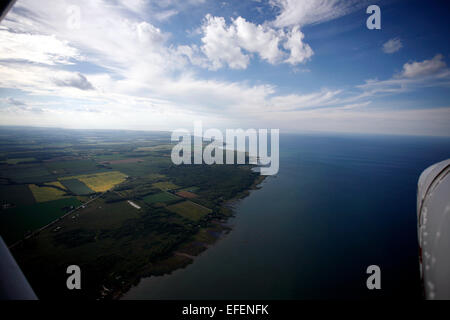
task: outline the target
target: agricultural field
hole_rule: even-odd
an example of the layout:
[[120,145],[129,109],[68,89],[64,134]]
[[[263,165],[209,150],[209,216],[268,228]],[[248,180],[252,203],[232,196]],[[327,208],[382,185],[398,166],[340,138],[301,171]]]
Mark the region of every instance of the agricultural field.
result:
[[60,182],[65,188],[69,190],[73,193],[77,195],[85,195],[94,193],[95,192],[88,187],[84,184],[84,183],[77,179],[62,179],[64,180],[60,180]]
[[152,194],[145,197],[143,199],[144,202],[149,204],[158,203],[165,203],[174,201],[179,200],[181,200],[182,199],[170,193],[166,192],[159,192],[161,193]]
[[14,158],[12,159],[8,159],[4,162],[11,165],[14,165],[19,163],[23,163],[36,161],[36,159],[34,158]]
[[145,147],[140,147],[135,150],[137,151],[166,151],[171,150],[174,145],[172,144],[165,144],[161,145]]
[[116,185],[124,181],[127,177],[126,175],[118,171],[108,171],[106,172],[69,177],[64,177],[59,180],[69,180],[76,179],[84,183],[87,187],[96,192],[103,192],[108,190],[112,188]]
[[82,210],[83,213],[73,218],[76,224],[70,227],[88,230],[92,230],[94,231],[102,229],[112,229],[120,227],[126,220],[139,217],[137,210],[128,204],[126,201],[122,201],[109,203],[101,198],[99,198],[88,204],[84,210]]
[[18,207],[0,211],[0,232],[6,243],[11,244],[21,239],[25,234],[43,226],[53,221],[61,216],[73,207],[79,206],[80,202],[75,198],[67,198]]
[[153,186],[164,191],[172,190],[174,189],[178,189],[179,187],[171,182],[165,181],[161,181],[163,182],[158,182],[153,184]]
[[[226,210],[225,203],[249,189],[258,177],[249,166],[224,165],[220,166],[174,166],[167,151],[171,145],[169,133],[103,130],[75,130],[32,128],[4,128],[0,126],[0,234],[8,246],[15,244],[11,251],[37,294],[41,299],[82,296],[94,299],[117,298],[143,276],[163,274],[187,265],[192,259],[174,254],[179,251],[195,255],[199,252],[192,243],[202,241],[213,243],[215,238],[206,231],[216,229],[215,221],[228,217],[231,213]],[[86,280],[82,292],[68,291],[64,285],[66,278],[65,268],[74,262],[81,267]],[[173,193],[178,191],[184,198]],[[130,202],[141,208],[133,207]]]
[[[33,184],[28,185],[37,203],[38,202],[43,202],[55,200],[68,197],[66,191],[64,191],[58,188],[48,186],[48,187],[44,186],[40,186]],[[56,187],[64,188],[59,182],[55,183],[56,182],[52,182],[53,186],[58,186]]]
[[184,198],[189,199],[197,198],[199,196],[196,194],[188,191],[184,191],[182,190],[177,192],[176,191],[176,196],[177,195]]
[[145,175],[149,175],[160,174],[161,170],[167,168],[171,163],[170,157],[149,156],[147,157],[140,157],[143,161],[132,163],[112,163],[108,165],[113,169],[122,172],[131,177],[141,177]]
[[30,205],[35,203],[33,195],[30,190],[26,184],[22,185],[0,185],[0,202],[3,204],[9,204],[14,207],[22,205]]
[[193,221],[197,221],[204,217],[206,215],[212,212],[212,210],[210,209],[190,201],[186,200],[186,201],[181,202],[168,206],[167,209]]
[[74,175],[83,173],[98,172],[106,170],[100,167],[95,161],[91,160],[70,160],[68,161],[50,161],[45,163],[45,167],[46,167],[48,171],[55,175],[61,176],[68,175]]
[[188,191],[186,192],[196,193],[199,189],[199,187],[195,186],[191,186],[191,187],[179,189],[178,191]]
[[56,176],[50,173],[45,166],[38,164],[20,164],[12,166],[0,166],[0,176],[10,179],[14,182],[18,184],[34,183],[38,183],[51,182],[56,180]]
[[145,178],[151,181],[157,181],[165,178],[166,176],[161,174],[153,173],[154,174],[149,174],[145,176]]

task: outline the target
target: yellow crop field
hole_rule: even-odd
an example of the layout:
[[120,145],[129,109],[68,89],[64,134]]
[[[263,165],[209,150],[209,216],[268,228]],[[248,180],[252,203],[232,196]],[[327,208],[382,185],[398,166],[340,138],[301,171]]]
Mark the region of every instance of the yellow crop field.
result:
[[96,192],[103,192],[108,190],[112,188],[116,185],[124,181],[128,176],[118,171],[107,171],[109,172],[104,172],[92,174],[88,174],[69,177],[63,177],[58,179],[62,180],[73,179],[78,179],[91,189]]
[[37,203],[38,202],[43,202],[61,199],[66,197],[64,191],[55,188],[49,187],[41,187],[34,184],[33,184],[28,185],[28,186],[32,193]]
[[51,185],[56,186],[63,189],[67,190],[66,187],[65,187],[58,181],[53,181],[55,182],[49,182],[44,184],[47,185]]

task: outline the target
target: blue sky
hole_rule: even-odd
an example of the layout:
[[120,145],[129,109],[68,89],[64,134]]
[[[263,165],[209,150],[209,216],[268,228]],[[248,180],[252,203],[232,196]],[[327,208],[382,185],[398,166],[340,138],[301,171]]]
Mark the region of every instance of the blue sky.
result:
[[[0,124],[80,128],[156,130],[172,130],[178,128],[192,128],[194,121],[201,120],[205,127],[228,128],[278,128],[283,132],[301,132],[312,131],[428,135],[450,136],[450,84],[448,22],[449,6],[446,1],[424,1],[288,0],[219,1],[189,0],[41,1],[19,0],[0,26]],[[381,9],[381,30],[369,30],[366,26],[366,7],[376,3]]]

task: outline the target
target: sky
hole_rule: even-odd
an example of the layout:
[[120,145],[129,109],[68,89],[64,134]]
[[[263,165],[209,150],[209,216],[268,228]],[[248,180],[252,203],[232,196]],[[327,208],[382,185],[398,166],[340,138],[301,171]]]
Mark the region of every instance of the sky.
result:
[[[0,25],[0,125],[19,125],[84,129],[172,130],[179,128],[193,129],[194,121],[202,121],[204,128],[280,129],[280,132],[335,132],[450,136],[450,45],[448,39],[450,5],[445,1],[284,0],[213,1],[209,0],[75,0],[18,0]],[[367,29],[368,5],[379,5],[381,14],[381,29]]]

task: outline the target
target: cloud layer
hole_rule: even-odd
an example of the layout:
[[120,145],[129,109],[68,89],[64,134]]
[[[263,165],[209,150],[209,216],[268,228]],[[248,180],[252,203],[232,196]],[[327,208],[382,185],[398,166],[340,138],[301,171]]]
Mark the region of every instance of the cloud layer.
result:
[[[361,5],[353,1],[306,1],[273,0],[272,5],[278,8],[277,15],[261,23],[256,23],[237,14],[232,17],[224,17],[205,13],[199,22],[197,38],[186,37],[180,42],[157,22],[173,19],[184,8],[203,4],[202,0],[149,2],[142,0],[106,2],[102,0],[92,1],[45,1],[19,0],[0,28],[0,85],[6,92],[0,102],[3,112],[1,124],[26,124],[94,128],[113,128],[165,130],[192,125],[193,120],[204,120],[209,126],[224,127],[282,127],[289,131],[306,130],[376,131],[376,124],[384,117],[394,130],[405,132],[417,129],[406,129],[414,117],[424,116],[425,111],[405,110],[399,113],[379,109],[374,101],[380,96],[393,95],[429,86],[449,86],[450,76],[443,54],[400,64],[401,71],[386,79],[369,79],[358,85],[328,88],[324,86],[307,90],[301,86],[288,90],[281,88],[278,81],[248,81],[245,73],[255,61],[273,68],[289,68],[295,72],[294,67],[320,57],[306,41],[303,26],[332,20],[350,13]],[[442,124],[442,117],[449,116],[446,108],[427,115],[434,123],[439,120],[441,133],[448,121]],[[393,53],[401,48],[400,40],[393,38],[383,46],[386,53]],[[234,79],[225,77],[230,70],[236,75]],[[314,70],[301,75],[313,78]],[[19,92],[17,97],[9,92]],[[403,129],[400,124],[404,116]]]

